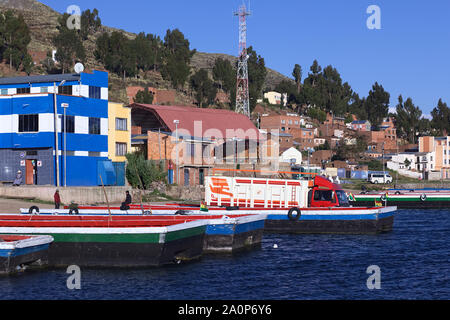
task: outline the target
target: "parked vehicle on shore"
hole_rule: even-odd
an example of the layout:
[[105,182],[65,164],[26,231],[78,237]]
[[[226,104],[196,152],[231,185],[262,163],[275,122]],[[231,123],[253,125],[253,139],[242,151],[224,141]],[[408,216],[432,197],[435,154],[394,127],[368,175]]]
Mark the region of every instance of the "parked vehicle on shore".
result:
[[369,174],[368,179],[369,182],[373,184],[389,184],[393,182],[393,179],[391,175],[387,173],[378,173],[374,174]]

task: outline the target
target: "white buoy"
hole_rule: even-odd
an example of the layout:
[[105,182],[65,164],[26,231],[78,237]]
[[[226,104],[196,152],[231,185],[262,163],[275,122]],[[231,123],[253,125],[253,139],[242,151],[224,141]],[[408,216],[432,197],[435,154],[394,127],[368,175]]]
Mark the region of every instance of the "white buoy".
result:
[[276,249],[278,249],[278,245],[276,244],[274,244],[273,248]]

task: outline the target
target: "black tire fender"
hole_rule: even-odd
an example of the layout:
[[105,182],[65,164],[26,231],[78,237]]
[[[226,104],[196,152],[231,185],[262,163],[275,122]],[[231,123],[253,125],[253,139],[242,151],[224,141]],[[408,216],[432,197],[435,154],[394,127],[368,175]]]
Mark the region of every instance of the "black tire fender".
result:
[[422,194],[420,197],[420,200],[423,202],[427,200],[427,195],[426,194]]
[[33,206],[29,208],[29,214],[34,215],[32,214],[36,214],[38,215],[40,211],[39,208],[40,207],[34,206]]
[[72,214],[79,215],[79,211],[78,208],[71,208],[69,211],[69,215],[74,215]]
[[301,212],[299,208],[294,207],[289,210],[288,215],[289,220],[293,221],[297,221],[299,220],[301,216]]

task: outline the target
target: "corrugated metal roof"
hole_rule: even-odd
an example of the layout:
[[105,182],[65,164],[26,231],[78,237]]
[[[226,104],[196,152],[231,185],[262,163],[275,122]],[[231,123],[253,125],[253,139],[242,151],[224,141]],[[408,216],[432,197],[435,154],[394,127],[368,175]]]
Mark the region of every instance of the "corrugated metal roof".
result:
[[156,114],[171,132],[175,132],[176,128],[173,120],[179,120],[178,128],[181,136],[187,133],[193,137],[237,139],[244,139],[257,140],[262,138],[258,130],[250,119],[244,115],[229,110],[215,109],[208,109],[180,106],[166,106],[139,104],[135,103],[130,106],[134,108],[147,110]]
[[56,74],[54,75],[44,75],[32,76],[12,77],[0,78],[0,85],[13,84],[18,84],[37,83],[60,82],[64,80],[69,81],[80,81],[80,74]]

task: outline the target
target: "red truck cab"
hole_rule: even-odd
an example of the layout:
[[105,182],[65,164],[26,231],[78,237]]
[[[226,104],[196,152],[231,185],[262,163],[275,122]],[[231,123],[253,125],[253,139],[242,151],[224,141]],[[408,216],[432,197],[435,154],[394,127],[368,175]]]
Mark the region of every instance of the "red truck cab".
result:
[[320,176],[316,176],[313,181],[313,184],[308,194],[308,207],[348,207],[349,203],[348,198],[345,192],[340,185],[334,183],[325,178]]

